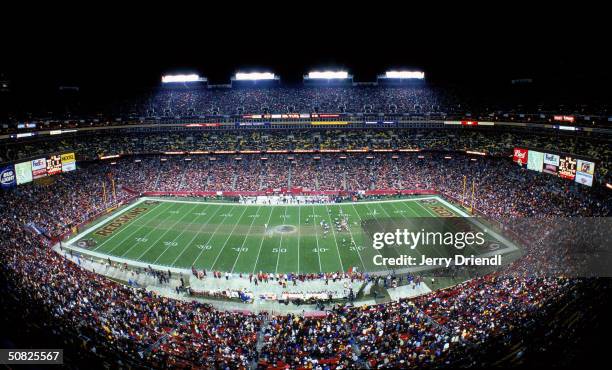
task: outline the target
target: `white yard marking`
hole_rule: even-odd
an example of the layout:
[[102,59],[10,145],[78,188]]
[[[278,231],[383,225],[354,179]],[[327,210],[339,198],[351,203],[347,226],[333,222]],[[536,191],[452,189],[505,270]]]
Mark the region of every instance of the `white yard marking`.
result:
[[240,222],[240,220],[243,216],[246,211],[246,206],[238,219],[234,225],[231,232],[228,235],[225,242],[221,248],[210,269],[213,270],[216,263],[218,259],[222,253],[229,240],[237,226]]
[[[362,266],[362,272],[364,272],[366,271],[365,266],[363,259],[359,250],[359,246],[356,245],[356,241],[355,243],[355,250],[357,253],[360,259]],[[347,229],[351,238],[351,241],[354,242],[355,240],[352,233],[350,226],[350,222],[348,220],[347,222]],[[340,209],[342,209],[342,206],[340,206]],[[352,242],[351,245],[352,246],[353,246]]]
[[300,240],[301,226],[300,221],[301,223],[301,212],[302,208],[299,208],[298,211],[298,228],[297,247],[297,266],[298,264],[297,272],[299,275],[300,267]]
[[[220,222],[216,227],[212,234],[209,237],[204,245],[208,245],[209,243],[212,239],[221,225],[224,223]],[[196,257],[192,263],[192,265],[196,265],[194,264],[198,261],[205,249],[203,247],[200,252],[197,257]],[[215,215],[220,209],[223,209],[223,207],[217,207],[217,210],[215,211]],[[212,218],[208,221],[210,222],[212,219]]]
[[[265,230],[264,234],[262,237],[259,248],[255,263],[253,269],[253,274],[257,273],[256,272],[256,269],[259,258],[263,244],[264,241],[266,237],[266,234],[267,230]],[[268,224],[269,225],[273,211],[273,209],[271,209],[269,217],[266,224]]]
[[[202,231],[202,230],[212,219],[216,214],[217,212],[221,207],[216,207],[216,209],[206,222],[203,222],[198,230],[194,235],[192,239],[187,243],[183,249],[175,259],[172,263],[173,266],[185,252],[188,248],[194,241],[199,235]],[[211,207],[211,205],[207,205],[208,206],[204,209],[207,210]],[[205,214],[206,215],[208,213],[200,212]]]
[[[192,220],[188,225],[188,226],[184,228],[181,232],[173,241],[174,242],[182,236],[189,228],[192,225],[197,221],[200,216],[195,216]],[[169,246],[160,254],[157,257],[153,263],[155,264],[158,262],[162,255],[164,255],[170,248],[171,250],[171,245],[167,245]],[[206,205],[206,209],[211,206],[210,205]],[[197,212],[201,214],[202,214],[202,212]],[[206,215],[206,213],[203,213],[203,215]],[[201,230],[201,225],[200,228]]]
[[111,222],[113,220],[118,216],[119,216],[144,202],[146,200],[141,198],[134,203],[128,206],[122,210],[117,212],[116,214],[112,215],[90,227],[86,230],[75,237],[69,240],[66,244],[71,245],[85,236],[95,231],[107,223]]
[[[141,258],[153,248],[159,241],[163,239],[168,232],[172,230],[184,219],[188,216],[190,216],[191,212],[198,206],[196,205],[195,204],[192,208],[181,217],[169,228],[147,249],[137,258],[137,260],[141,260]],[[173,242],[177,239],[175,238],[176,239],[171,242]]]
[[[256,218],[257,217],[252,217],[252,220],[247,234],[244,238],[238,253],[231,270],[231,273],[233,273],[237,262],[239,260],[241,252],[243,251],[245,243],[249,236],[252,229],[253,224]],[[262,207],[259,207],[256,212],[256,215],[259,216],[259,211]]]
[[[115,250],[143,228],[154,221],[157,221],[164,212],[162,211],[156,215],[142,226],[136,228],[133,232],[129,233],[127,237],[123,238],[117,245],[107,252],[109,254],[113,254]],[[114,238],[123,232],[130,230],[130,227],[126,227],[116,233],[106,240],[96,248],[93,250],[95,251]],[[155,208],[162,206],[160,205]],[[117,217],[113,218],[114,219]],[[129,225],[124,225],[127,226]]]
[[328,219],[330,223],[330,227],[332,230],[332,235],[333,233],[336,248],[340,264],[341,270],[344,274],[345,271],[343,265],[342,259],[339,250],[338,241],[335,230],[335,224],[331,218],[330,211],[329,207],[326,204],[326,208]]
[[314,207],[312,207],[313,217],[313,224],[315,231],[315,238],[317,247],[317,251],[319,262],[319,266],[320,272],[322,271],[322,267],[321,260],[318,235],[316,224],[314,221],[316,219],[314,211]]
[[[145,223],[141,226],[137,227],[136,229],[120,242],[108,253],[113,254],[115,250],[116,250],[132,237],[132,236],[136,234],[144,228],[148,227],[149,224],[155,221],[160,221],[160,216],[165,212],[162,212],[154,217],[154,218]],[[157,229],[153,226],[150,231],[145,234],[141,237],[148,240],[148,236]],[[136,242],[129,248],[123,252],[121,256],[125,255],[129,251],[136,246]],[[165,221],[169,218],[165,216],[162,220]],[[169,206],[172,207],[172,205]]]
[[[363,220],[360,215],[355,206],[355,204],[351,204],[351,205],[353,208],[354,212],[357,216],[362,224]],[[382,255],[379,250],[377,250],[373,248],[375,251],[377,255]],[[365,266],[364,264],[364,268],[365,270]]]
[[[278,267],[281,251],[283,238],[284,234],[282,232],[281,235],[278,249],[277,254],[277,259],[276,264],[275,273],[278,273]],[[287,207],[285,207],[284,215],[282,216],[283,220],[286,220],[288,218],[286,213],[287,211]]]
[[[247,204],[223,202],[197,201],[193,201],[173,199],[168,199],[152,197],[144,197],[145,200],[153,200],[163,202],[198,204],[208,204],[228,206],[237,206],[254,207],[261,206],[261,204]],[[438,199],[438,195],[427,195],[425,196],[418,196],[418,198],[402,199],[380,200],[369,201],[347,202],[339,203],[342,204],[374,204],[396,202],[415,201],[425,199]],[[302,207],[306,206],[319,207],[323,207],[332,203],[327,203],[299,204],[286,204],[264,205],[268,207]]]

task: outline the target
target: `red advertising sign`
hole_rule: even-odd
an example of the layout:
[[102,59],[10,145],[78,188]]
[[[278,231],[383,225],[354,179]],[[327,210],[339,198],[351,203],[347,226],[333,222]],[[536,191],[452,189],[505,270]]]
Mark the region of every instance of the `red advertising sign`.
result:
[[555,121],[572,122],[576,121],[574,116],[556,115],[552,117]]
[[513,161],[521,165],[525,165],[527,164],[528,156],[528,151],[527,149],[515,148],[514,150]]

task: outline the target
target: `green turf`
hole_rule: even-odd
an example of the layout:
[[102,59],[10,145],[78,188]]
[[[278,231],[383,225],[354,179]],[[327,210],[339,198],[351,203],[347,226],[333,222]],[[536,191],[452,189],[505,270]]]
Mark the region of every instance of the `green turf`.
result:
[[[360,271],[380,271],[382,267],[374,265],[373,258],[378,252],[368,242],[361,226],[363,221],[381,222],[392,218],[439,217],[434,208],[458,217],[458,209],[436,197],[426,203],[417,198],[390,201],[347,203],[328,205],[247,205],[165,199],[141,200],[133,206],[124,208],[104,221],[95,224],[68,242],[68,246],[83,246],[85,241],[89,241],[87,251],[148,264],[188,269],[194,266],[199,269],[239,272],[289,272],[300,273],[346,271],[352,266]],[[142,213],[118,227],[108,235],[101,235],[97,232],[118,220],[133,207],[145,209]],[[385,256],[391,257],[401,254],[420,256],[421,250],[398,247],[387,251]],[[340,210],[348,219],[349,229],[338,232],[333,225],[333,219],[340,216]],[[429,257],[447,257],[455,252],[438,248],[428,251]],[[327,236],[323,236],[323,230],[319,224],[322,219],[332,226]],[[464,250],[463,254],[481,254],[482,252],[469,247]],[[288,229],[284,232],[278,232],[277,228],[284,225]],[[351,237],[355,242],[355,246],[350,244]]]

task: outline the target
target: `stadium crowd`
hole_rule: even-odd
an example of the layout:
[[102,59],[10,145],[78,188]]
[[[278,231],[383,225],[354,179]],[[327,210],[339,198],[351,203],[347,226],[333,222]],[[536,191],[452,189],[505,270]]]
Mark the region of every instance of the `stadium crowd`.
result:
[[[130,132],[122,131],[82,135],[75,135],[54,139],[5,142],[0,148],[0,162],[12,161],[57,153],[75,152],[78,160],[90,160],[109,155],[146,154],[173,152],[188,152],[235,151],[239,150],[262,151],[262,157],[268,157],[264,151],[295,150],[395,150],[418,149],[424,151],[476,151],[502,157],[511,156],[515,147],[532,148],[544,151],[578,154],[598,160],[596,180],[611,182],[609,170],[612,165],[612,153],[609,139],[594,134],[588,135],[530,133],[505,130],[473,129],[409,129],[385,130],[365,129],[361,130],[310,130],[230,131]],[[270,176],[269,165],[260,166],[251,162],[250,172],[261,177],[261,185],[275,188],[287,179]],[[199,166],[206,164],[192,164],[194,168]],[[248,183],[251,187],[260,183]],[[174,177],[167,181],[177,181]]]
[[312,86],[291,86],[240,88],[209,88],[196,86],[152,89],[144,91],[119,91],[108,99],[87,94],[61,92],[40,102],[5,94],[6,105],[0,111],[0,117],[15,121],[26,118],[30,121],[37,121],[42,128],[97,126],[108,126],[120,119],[124,122],[130,119],[151,118],[166,118],[276,113],[308,113],[397,114],[439,114],[502,119],[510,116],[539,118],[541,114],[579,115],[588,117],[584,122],[590,122],[593,117],[609,117],[609,105],[607,101],[587,100],[581,94],[577,97],[557,96],[556,91],[545,93],[534,91],[528,94],[525,89],[509,89],[505,92],[488,89],[467,89],[463,87],[426,85],[380,86],[362,84],[355,86],[318,87]]
[[559,276],[548,262],[551,256],[538,250],[538,241],[526,242],[526,255],[503,271],[476,278],[452,288],[433,292],[421,297],[367,307],[355,307],[350,304],[336,306],[322,317],[236,313],[219,311],[206,304],[173,300],[143,290],[125,286],[83,269],[49,249],[50,241],[117,202],[126,201],[136,192],[148,190],[243,190],[282,186],[303,188],[346,190],[359,197],[359,190],[396,186],[405,189],[430,189],[461,200],[463,176],[476,181],[475,208],[493,218],[513,216],[609,216],[612,208],[610,197],[552,176],[526,171],[506,158],[478,157],[457,154],[448,159],[446,155],[409,153],[394,159],[390,153],[347,155],[336,154],[295,156],[291,162],[286,155],[271,156],[263,163],[260,156],[217,156],[215,162],[203,157],[162,156],[128,157],[119,160],[89,163],[74,172],[44,179],[0,193],[2,208],[0,246],[1,270],[10,283],[8,288],[28,306],[47,312],[66,335],[86,337],[86,348],[115,366],[146,363],[151,366],[246,368],[256,363],[260,368],[363,368],[430,367],[472,364],[488,360],[485,350],[496,352],[517,340],[517,333],[531,332],[561,305],[575,299],[588,281]]

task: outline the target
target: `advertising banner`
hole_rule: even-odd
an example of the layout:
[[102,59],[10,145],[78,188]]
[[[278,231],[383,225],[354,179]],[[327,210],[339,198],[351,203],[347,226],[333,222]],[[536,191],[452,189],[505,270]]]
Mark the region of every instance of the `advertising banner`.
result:
[[539,172],[542,172],[543,168],[543,165],[544,153],[530,150],[528,153],[527,169],[531,170]]
[[61,155],[62,172],[67,172],[76,170],[76,163],[75,154],[73,153],[67,153]]
[[36,179],[41,178],[47,176],[46,158],[41,158],[39,159],[34,160],[31,162],[32,168],[32,173],[33,179]]
[[544,164],[548,164],[559,167],[559,155],[546,153],[545,152],[543,162]]
[[580,172],[591,175],[594,175],[595,167],[595,163],[593,162],[578,159],[577,162],[577,172]]
[[514,150],[513,161],[517,163],[522,166],[522,165],[526,165],[528,160],[528,151],[527,149],[515,148]]
[[558,169],[558,167],[554,165],[550,164],[545,164],[542,171],[543,172],[548,174],[557,175]]
[[592,186],[593,184],[593,175],[587,173],[581,172],[576,172],[575,182],[584,185],[588,186]]
[[576,176],[576,159],[570,156],[565,156],[560,158],[558,171],[559,177],[571,180],[574,180]]
[[24,184],[33,181],[32,170],[32,162],[28,161],[28,162],[19,163],[15,164],[15,168],[16,180],[17,185]]
[[54,175],[60,173],[61,173],[62,169],[61,156],[59,155],[54,155],[49,157],[46,161],[47,174],[50,175]]
[[14,167],[13,165],[7,165],[9,166],[0,167],[0,185],[2,189],[7,189],[16,186],[16,179]]

